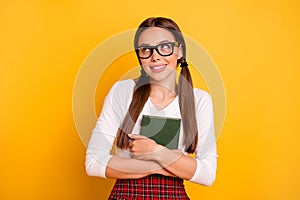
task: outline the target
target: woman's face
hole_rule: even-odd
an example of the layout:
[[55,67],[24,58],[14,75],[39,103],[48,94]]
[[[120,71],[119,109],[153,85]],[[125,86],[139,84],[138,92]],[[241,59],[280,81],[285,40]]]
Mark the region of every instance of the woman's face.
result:
[[[157,47],[162,55],[161,56],[154,48],[152,54],[149,58],[144,59],[140,58],[141,63],[144,70],[152,80],[157,81],[162,81],[172,76],[176,77],[177,60],[182,57],[181,47],[174,45],[173,52],[171,55],[169,55],[172,50],[170,52],[170,42],[177,42],[174,37],[172,33],[165,29],[156,27],[150,27],[142,32],[138,40],[138,47],[147,54],[149,54],[149,46],[154,46],[161,45]],[[167,54],[168,56],[162,56]]]

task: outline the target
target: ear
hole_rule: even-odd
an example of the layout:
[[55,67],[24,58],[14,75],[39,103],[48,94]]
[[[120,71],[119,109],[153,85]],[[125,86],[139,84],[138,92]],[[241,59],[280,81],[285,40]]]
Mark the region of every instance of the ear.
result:
[[180,44],[178,48],[178,53],[177,51],[178,59],[178,60],[182,58],[183,54],[182,51],[183,53],[182,49],[182,45]]

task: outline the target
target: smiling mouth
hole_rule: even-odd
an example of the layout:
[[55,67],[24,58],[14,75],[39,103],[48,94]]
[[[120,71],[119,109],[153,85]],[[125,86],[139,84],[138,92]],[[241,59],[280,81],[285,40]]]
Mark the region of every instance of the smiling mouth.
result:
[[160,65],[156,66],[150,66],[150,69],[155,73],[157,73],[163,71],[166,67],[166,65]]

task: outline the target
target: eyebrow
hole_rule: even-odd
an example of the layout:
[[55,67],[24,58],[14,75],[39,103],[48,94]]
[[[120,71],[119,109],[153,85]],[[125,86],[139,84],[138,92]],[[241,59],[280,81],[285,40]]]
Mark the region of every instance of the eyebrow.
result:
[[[163,40],[159,42],[158,41],[157,45],[164,43],[169,42],[173,42],[168,40],[167,40]],[[148,43],[141,43],[143,44],[139,45],[140,46],[152,46]],[[156,45],[152,45],[155,46],[156,46]]]

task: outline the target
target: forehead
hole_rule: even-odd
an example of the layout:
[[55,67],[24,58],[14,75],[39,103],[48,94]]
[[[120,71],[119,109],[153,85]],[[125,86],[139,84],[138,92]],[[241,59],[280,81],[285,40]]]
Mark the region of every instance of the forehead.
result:
[[141,33],[138,40],[138,45],[144,44],[155,45],[161,42],[162,41],[175,41],[175,39],[172,33],[169,31],[165,29],[157,27],[151,27],[149,28],[148,28]]

